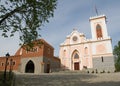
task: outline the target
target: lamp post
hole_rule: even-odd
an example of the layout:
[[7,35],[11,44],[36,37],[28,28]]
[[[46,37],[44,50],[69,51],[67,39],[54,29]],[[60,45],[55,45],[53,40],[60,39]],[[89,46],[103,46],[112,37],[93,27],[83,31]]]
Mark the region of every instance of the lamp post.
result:
[[12,69],[13,63],[13,59],[10,59],[10,65],[9,76],[9,80],[11,77]]
[[6,83],[6,73],[8,62],[8,57],[11,55],[8,53],[7,52],[6,57],[5,67],[4,74],[4,83]]

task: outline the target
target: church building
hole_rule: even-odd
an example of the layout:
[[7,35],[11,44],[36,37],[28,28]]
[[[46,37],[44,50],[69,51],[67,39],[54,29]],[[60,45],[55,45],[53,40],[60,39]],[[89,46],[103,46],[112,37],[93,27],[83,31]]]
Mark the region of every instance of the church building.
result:
[[92,18],[91,16],[89,20],[91,25],[91,30],[92,38],[87,40],[84,34],[79,32],[75,29],[73,30],[71,34],[67,36],[64,42],[60,44],[60,51],[59,56],[61,61],[61,65],[62,69],[75,70],[92,69],[94,69],[100,71],[113,71],[115,70],[114,65],[114,58],[112,48],[111,39],[109,35],[108,34],[106,23],[106,16],[105,15],[101,15],[93,17]]
[[42,43],[38,46],[39,45],[35,45],[33,48],[27,49],[26,50],[24,46],[21,46],[17,51],[14,56],[9,56],[11,55],[7,54],[6,57],[0,57],[0,71],[4,71],[5,70],[5,66],[7,71],[12,71],[22,73],[35,73],[33,74],[47,73],[51,72],[56,71],[60,68],[60,60],[59,58],[54,56],[54,48],[43,39],[39,39],[36,41]]

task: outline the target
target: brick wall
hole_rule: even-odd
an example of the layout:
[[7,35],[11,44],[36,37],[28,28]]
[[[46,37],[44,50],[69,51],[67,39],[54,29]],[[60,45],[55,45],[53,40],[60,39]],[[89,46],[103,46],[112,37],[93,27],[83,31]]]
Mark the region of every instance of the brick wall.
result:
[[[15,71],[19,69],[20,62],[21,56],[11,56],[8,58],[7,67],[8,72],[10,70],[10,66],[11,66],[13,71]],[[6,57],[0,57],[0,71],[4,71],[6,62]],[[12,64],[10,63],[12,62]],[[12,58],[12,61],[11,60]]]

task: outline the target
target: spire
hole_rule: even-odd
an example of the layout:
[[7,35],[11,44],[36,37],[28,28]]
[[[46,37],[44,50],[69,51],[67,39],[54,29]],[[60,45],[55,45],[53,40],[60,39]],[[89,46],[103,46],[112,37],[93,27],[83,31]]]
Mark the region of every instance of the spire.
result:
[[94,7],[93,6],[94,10],[94,11],[97,17],[99,15],[97,6],[94,0],[92,0],[92,3]]
[[95,4],[95,12],[98,17],[98,10]]

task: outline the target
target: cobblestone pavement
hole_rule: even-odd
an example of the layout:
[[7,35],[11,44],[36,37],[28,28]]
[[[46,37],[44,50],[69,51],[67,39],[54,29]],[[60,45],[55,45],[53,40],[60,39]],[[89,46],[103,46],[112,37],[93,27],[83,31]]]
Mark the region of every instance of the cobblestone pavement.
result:
[[87,74],[71,73],[66,74],[62,73],[52,73],[50,74],[33,75],[17,75],[16,78],[15,86],[120,86],[120,73],[111,73],[95,74]]

